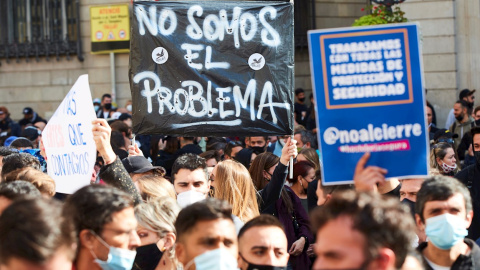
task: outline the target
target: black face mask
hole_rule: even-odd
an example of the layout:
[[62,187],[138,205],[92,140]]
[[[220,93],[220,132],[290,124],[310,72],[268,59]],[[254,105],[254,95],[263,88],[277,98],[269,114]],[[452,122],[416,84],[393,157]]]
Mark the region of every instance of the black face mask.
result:
[[286,267],[273,266],[267,265],[257,265],[249,263],[248,263],[249,265],[247,269],[248,270],[285,270],[288,268]]
[[301,102],[304,102],[306,98],[299,98],[297,99]]
[[240,254],[239,254],[243,261],[244,261],[249,264],[247,270],[285,270],[287,269],[286,265],[285,267],[266,265],[259,265],[253,264],[244,259],[244,257]]
[[472,108],[474,107],[474,102],[469,103],[471,102],[467,102],[467,107],[471,109]]
[[163,252],[160,251],[155,243],[153,244],[138,247],[136,250],[137,253],[135,259],[134,264],[132,269],[147,270],[153,270],[156,268],[160,261],[162,256],[163,256]]
[[476,161],[477,166],[480,167],[480,151],[474,151],[474,154]]
[[414,218],[415,218],[415,202],[412,201],[406,198],[402,200],[401,203],[406,205],[409,208],[411,213]]
[[265,152],[265,147],[251,147],[249,148],[253,150],[256,155],[257,153],[257,155]]
[[464,114],[462,114],[460,115],[455,117],[457,121],[458,119],[459,122],[463,120],[464,116]]
[[110,103],[106,103],[105,105],[104,103],[104,108],[108,110],[110,110],[112,108],[112,104]]

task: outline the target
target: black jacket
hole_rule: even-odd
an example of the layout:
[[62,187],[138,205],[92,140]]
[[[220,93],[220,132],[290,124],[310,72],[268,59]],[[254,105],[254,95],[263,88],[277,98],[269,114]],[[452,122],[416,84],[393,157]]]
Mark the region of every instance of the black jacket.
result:
[[47,121],[41,117],[35,112],[33,113],[33,117],[32,119],[28,119],[22,118],[24,119],[19,120],[18,124],[23,127],[27,126],[28,124],[32,124],[32,125],[38,122],[42,122],[47,123]]
[[[475,270],[480,269],[480,248],[473,240],[465,238],[464,241],[471,249],[470,254],[466,255],[461,254],[457,258],[453,264],[450,269],[453,270]],[[420,244],[417,250],[421,253],[427,246],[427,242],[423,242],[425,243]],[[433,269],[425,259],[423,263],[426,270],[433,270]]]
[[480,168],[476,163],[465,168],[456,174],[455,177],[456,178],[466,185],[470,192],[472,199],[473,209],[474,213],[472,223],[469,229],[468,238],[476,240],[480,237]]
[[288,171],[288,167],[279,162],[272,175],[271,179],[264,189],[260,190],[257,197],[259,208],[260,213],[266,213],[271,214],[275,212],[275,202],[281,197],[281,193],[285,183],[287,177]]
[[7,132],[7,136],[15,136],[19,137],[21,134],[21,128],[19,124],[8,117],[7,117],[3,120],[5,121],[0,121],[0,133]]
[[199,146],[192,143],[193,144],[188,144],[177,150],[174,155],[175,155],[175,158],[177,158],[182,155],[185,154],[190,153],[198,155],[202,153],[202,151],[200,147]]
[[135,206],[142,202],[142,199],[130,176],[123,165],[118,155],[116,159],[112,164],[104,165],[101,169],[99,173],[99,177],[106,183],[123,191],[131,195]]

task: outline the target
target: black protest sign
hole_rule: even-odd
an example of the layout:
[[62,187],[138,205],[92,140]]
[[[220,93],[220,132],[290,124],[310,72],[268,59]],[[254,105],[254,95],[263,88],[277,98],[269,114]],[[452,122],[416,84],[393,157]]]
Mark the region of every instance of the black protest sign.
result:
[[253,2],[248,1],[230,2],[215,1],[193,2],[165,2],[133,2],[133,13],[129,77],[132,91],[134,133],[142,134],[158,134],[188,136],[235,136],[280,135],[292,134],[293,126],[294,51],[293,36],[293,4],[286,2]]

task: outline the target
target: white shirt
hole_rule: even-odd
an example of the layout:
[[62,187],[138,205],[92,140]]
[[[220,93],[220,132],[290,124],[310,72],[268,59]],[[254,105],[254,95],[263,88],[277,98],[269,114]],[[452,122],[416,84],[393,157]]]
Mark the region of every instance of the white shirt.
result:
[[434,263],[429,260],[425,257],[424,258],[430,266],[432,269],[437,270],[450,270],[450,267],[446,266],[441,266]]
[[451,109],[448,115],[446,120],[446,124],[445,125],[447,126],[444,128],[448,130],[450,127],[455,121],[456,120],[454,115],[454,111],[455,110]]

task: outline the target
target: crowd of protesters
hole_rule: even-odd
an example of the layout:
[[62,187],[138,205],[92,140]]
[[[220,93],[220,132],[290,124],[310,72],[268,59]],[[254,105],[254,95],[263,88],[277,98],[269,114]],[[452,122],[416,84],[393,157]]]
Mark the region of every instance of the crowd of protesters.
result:
[[67,269],[86,270],[109,269],[210,269],[240,269],[244,270],[283,269],[301,270],[316,269],[480,269],[480,250],[476,242],[480,237],[480,121],[480,107],[474,108],[474,90],[462,90],[444,129],[438,127],[433,106],[427,104],[426,111],[431,142],[430,176],[424,179],[385,179],[386,169],[366,165],[371,154],[362,155],[353,173],[353,185],[323,186],[321,179],[322,164],[316,138],[317,130],[312,96],[308,107],[303,89],[296,89],[294,136],[214,137],[133,136],[132,131],[131,102],[123,108],[116,108],[109,94],[93,101],[97,117],[93,122],[92,132],[97,151],[97,157],[90,184],[69,195],[55,192],[55,182],[48,174],[41,133],[47,122],[29,107],[23,110],[24,118],[18,122],[12,121],[7,107],[0,107],[0,261],[0,269]]

